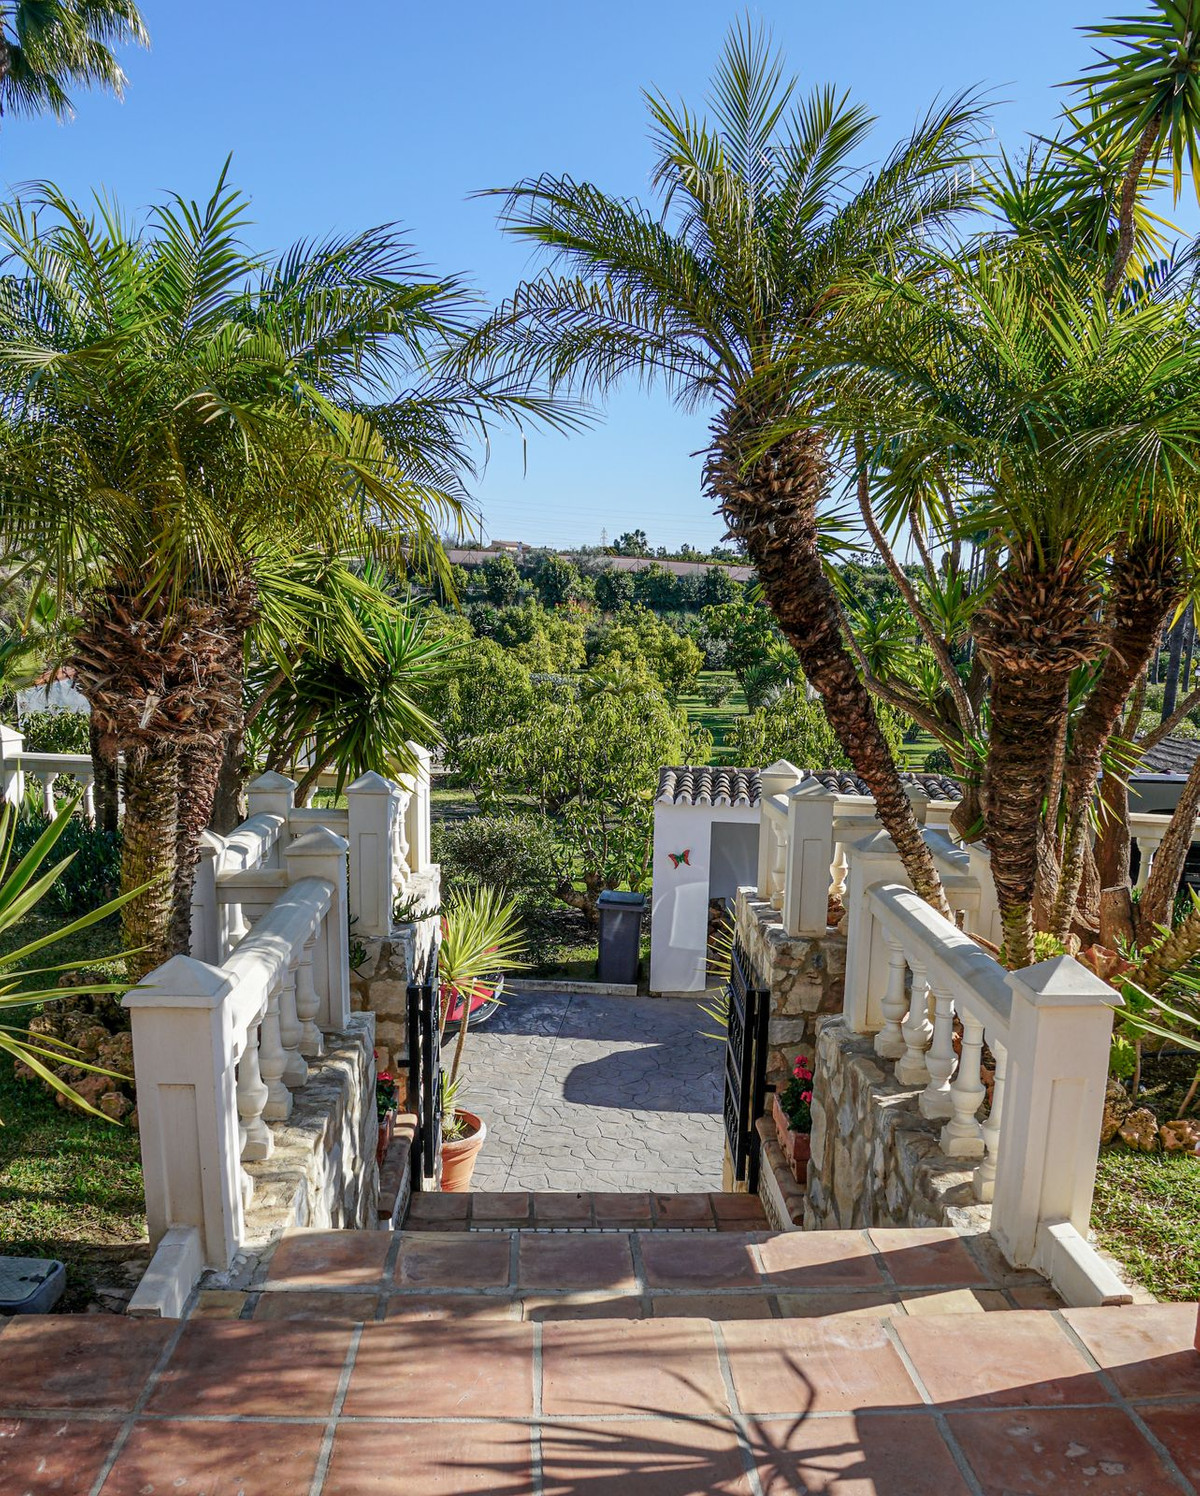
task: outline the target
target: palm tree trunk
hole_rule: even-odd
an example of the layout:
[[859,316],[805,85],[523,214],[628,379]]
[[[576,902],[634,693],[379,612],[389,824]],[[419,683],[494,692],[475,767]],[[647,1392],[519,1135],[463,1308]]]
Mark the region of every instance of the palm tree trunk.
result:
[[991,724],[983,790],[987,842],[1004,931],[1006,961],[1014,970],[1034,961],[1034,899],[1045,810],[1055,776],[1056,751],[1068,707],[1068,685],[1073,669],[1095,657],[1099,632],[1093,617],[1095,597],[1085,566],[1069,555],[1047,569],[1030,547],[1026,554],[1016,553],[976,620],[979,650],[992,675]]
[[1157,142],[1162,125],[1162,111],[1158,110],[1146,124],[1122,183],[1119,205],[1119,227],[1117,248],[1106,279],[1105,296],[1110,300],[1118,291],[1133,248],[1135,232],[1134,212],[1141,174]]
[[714,443],[706,465],[706,483],[719,502],[734,535],[744,543],[772,612],[798,657],[807,680],[820,695],[831,728],[875,799],[877,815],[893,842],[916,892],[948,918],[952,917],[942,884],[876,715],[874,703],[842,638],[843,618],[817,546],[816,506],[827,490],[829,468],[823,436],[814,430],[784,437],[762,455],[747,463],[744,450],[762,424],[751,415],[735,410],[728,411],[714,429]]
[[1099,791],[1101,817],[1096,843],[1096,855],[1100,884],[1099,938],[1101,944],[1110,949],[1117,949],[1120,944],[1132,944],[1134,937],[1133,906],[1131,892],[1131,842],[1129,826],[1129,794],[1127,781],[1119,775],[1106,771],[1101,780]]
[[1175,896],[1180,884],[1200,807],[1200,756],[1193,765],[1154,861],[1149,881],[1143,892],[1138,911],[1137,934],[1140,942],[1145,945],[1154,938],[1157,927],[1170,922]]
[[1165,722],[1175,711],[1177,701],[1183,655],[1186,623],[1186,611],[1175,620],[1168,633],[1168,659],[1164,691],[1164,697],[1160,720]]
[[225,740],[220,756],[219,770],[211,820],[212,829],[222,835],[228,835],[242,822],[243,816],[245,780],[244,734],[239,724],[231,729]]
[[95,822],[98,829],[114,835],[119,830],[119,774],[116,755],[107,741],[102,737],[94,716],[89,717],[89,748],[93,769],[93,792],[95,812]]
[[122,915],[123,938],[129,949],[140,948],[130,961],[130,977],[136,981],[172,955],[171,932],[179,778],[179,757],[177,747],[167,739],[147,747],[134,764],[127,764],[121,872],[122,892],[149,883],[147,890],[124,907]]
[[200,856],[200,837],[209,826],[222,762],[219,752],[210,742],[192,743],[180,751],[178,778],[179,788],[170,937],[172,954],[189,954],[190,944],[193,887]]

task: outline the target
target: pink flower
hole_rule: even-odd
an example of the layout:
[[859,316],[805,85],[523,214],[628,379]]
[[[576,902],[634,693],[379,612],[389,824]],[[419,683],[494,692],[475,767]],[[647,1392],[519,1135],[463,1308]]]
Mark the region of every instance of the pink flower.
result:
[[810,1104],[812,1099],[812,1091],[805,1091],[801,1093],[801,1099],[805,1104]]

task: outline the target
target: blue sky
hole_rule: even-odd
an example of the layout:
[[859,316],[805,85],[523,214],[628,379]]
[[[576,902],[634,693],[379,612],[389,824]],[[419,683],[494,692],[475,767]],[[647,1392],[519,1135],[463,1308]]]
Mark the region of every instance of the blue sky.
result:
[[[7,119],[0,128],[0,169],[7,184],[47,177],[78,196],[103,183],[131,210],[170,190],[206,196],[227,153],[234,152],[233,179],[253,197],[255,247],[281,250],[297,239],[399,220],[429,265],[466,274],[488,297],[501,297],[530,266],[527,249],[506,241],[494,225],[495,204],[469,195],[541,171],[565,171],[621,193],[645,194],[650,159],[640,89],[650,84],[698,103],[736,6],[711,0],[607,0],[603,5],[557,0],[469,0],[431,5],[399,0],[362,0],[344,7],[308,0],[142,0],[153,49],[126,57],[130,85],[124,102],[82,94],[73,124]],[[980,83],[996,97],[995,130],[1007,144],[1050,126],[1060,104],[1054,84],[1078,74],[1089,52],[1076,27],[1129,9],[1115,0],[1007,0],[999,6],[959,0],[859,0],[856,5],[779,0],[749,11],[767,22],[802,80],[846,85],[880,117],[874,140],[882,153],[940,93]],[[555,544],[589,543],[640,526],[654,543],[708,545],[722,534],[699,487],[705,420],[676,413],[664,398],[631,390],[611,400],[604,421],[586,435],[498,439],[477,492],[489,535]]]

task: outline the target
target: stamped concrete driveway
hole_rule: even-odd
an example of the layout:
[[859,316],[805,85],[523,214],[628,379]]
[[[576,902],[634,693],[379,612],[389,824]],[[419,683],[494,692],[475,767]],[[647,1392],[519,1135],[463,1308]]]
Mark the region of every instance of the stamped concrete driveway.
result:
[[471,1183],[475,1190],[698,1191],[720,1189],[722,1156],[721,1083],[722,1045],[699,1032],[713,1026],[692,1000],[512,992],[488,1025],[467,1035],[461,1103],[484,1117],[489,1132]]

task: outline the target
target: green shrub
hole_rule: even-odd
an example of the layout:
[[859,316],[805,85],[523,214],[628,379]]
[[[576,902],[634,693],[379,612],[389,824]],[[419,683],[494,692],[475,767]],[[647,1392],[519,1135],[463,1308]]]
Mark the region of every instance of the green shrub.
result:
[[718,708],[726,704],[732,693],[732,684],[729,680],[719,679],[718,680],[705,682],[701,685],[701,695],[706,704],[713,708]]
[[[72,816],[54,849],[54,862],[74,853],[71,862],[41,900],[41,908],[73,917],[84,915],[117,896],[120,888],[121,835],[91,827],[80,814]],[[49,821],[42,811],[27,809],[21,813],[15,828],[13,852],[14,862],[24,856],[48,827]]]
[[89,753],[89,716],[75,712],[34,712],[25,716],[20,726],[26,749],[32,752],[47,753]]
[[463,890],[490,885],[514,900],[525,930],[531,959],[538,960],[551,934],[549,914],[555,907],[554,885],[562,856],[551,820],[539,815],[477,815],[458,821],[437,823],[433,828],[433,859],[442,866],[443,898]]
[[933,773],[953,775],[955,771],[953,761],[946,747],[939,746],[927,753],[923,762],[923,772],[928,773]]

